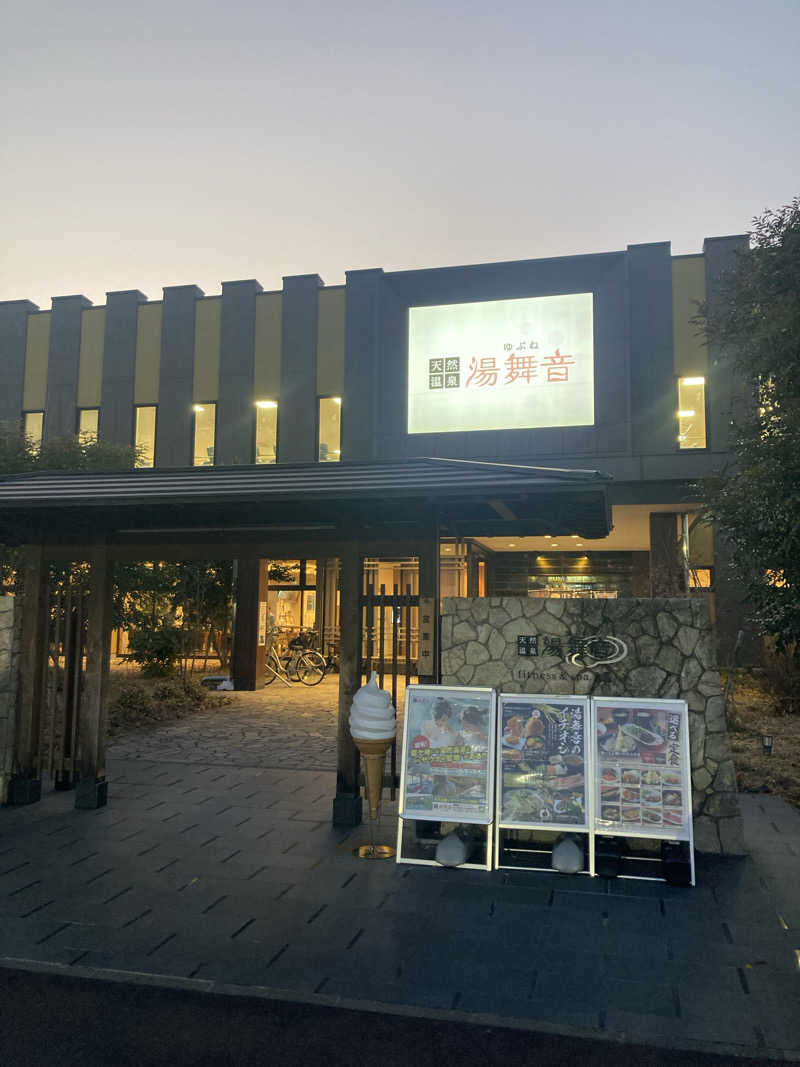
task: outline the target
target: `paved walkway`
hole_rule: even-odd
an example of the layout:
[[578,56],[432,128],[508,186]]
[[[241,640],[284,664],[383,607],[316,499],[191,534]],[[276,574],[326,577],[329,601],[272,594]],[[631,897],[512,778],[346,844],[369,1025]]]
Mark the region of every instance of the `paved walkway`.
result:
[[[109,746],[109,754],[117,760],[152,759],[184,764],[211,763],[218,766],[261,767],[335,771],[338,711],[338,675],[328,675],[318,686],[310,687],[295,683],[289,688],[278,680],[259,692],[241,692],[224,694],[229,702],[222,707],[168,724],[142,728],[117,736]],[[398,702],[402,708],[405,690],[403,680],[398,681]]]
[[[697,889],[679,890],[653,883],[512,872],[453,871],[357,860],[352,850],[369,831],[334,832],[330,824],[335,775],[315,765],[330,759],[324,716],[304,720],[268,692],[255,698],[244,694],[221,712],[121,738],[111,747],[109,807],[94,812],[74,811],[72,794],[50,793],[37,806],[0,809],[0,965],[49,966],[74,975],[144,975],[208,992],[231,990],[369,1010],[395,1010],[599,1038],[765,1057],[800,1059],[800,814],[773,796],[742,798],[751,858],[699,860]],[[287,715],[298,734],[285,747],[269,723]],[[394,807],[387,801],[378,839],[394,841]]]

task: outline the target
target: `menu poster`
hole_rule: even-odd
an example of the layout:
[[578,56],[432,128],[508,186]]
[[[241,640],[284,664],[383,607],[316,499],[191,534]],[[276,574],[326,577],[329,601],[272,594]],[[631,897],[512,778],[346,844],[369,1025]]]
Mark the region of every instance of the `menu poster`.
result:
[[404,762],[402,815],[407,818],[438,821],[489,824],[492,820],[493,753],[496,728],[495,693],[490,689],[411,685],[407,688],[404,730]]
[[587,741],[588,699],[576,697],[500,695],[501,736],[499,824],[559,828],[564,827],[587,828]]
[[689,780],[688,718],[685,701],[638,701],[634,698],[629,701],[596,699],[596,757],[597,761],[596,828],[603,833],[638,834],[645,836],[690,839],[691,795]]

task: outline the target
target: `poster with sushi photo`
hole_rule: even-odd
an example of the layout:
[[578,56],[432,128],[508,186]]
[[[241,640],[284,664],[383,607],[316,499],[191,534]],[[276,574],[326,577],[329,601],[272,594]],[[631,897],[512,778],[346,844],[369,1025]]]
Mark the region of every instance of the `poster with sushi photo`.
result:
[[500,736],[499,741],[499,825],[538,828],[588,828],[587,776],[589,700],[581,697],[509,695],[499,697]]
[[631,700],[597,698],[595,702],[596,788],[595,827],[598,832],[690,840],[691,796],[689,781],[688,715],[686,702],[681,701]]
[[403,743],[402,817],[415,819],[484,824],[492,823],[492,802],[494,775],[494,740],[496,733],[496,695],[493,689],[412,685],[407,688]]

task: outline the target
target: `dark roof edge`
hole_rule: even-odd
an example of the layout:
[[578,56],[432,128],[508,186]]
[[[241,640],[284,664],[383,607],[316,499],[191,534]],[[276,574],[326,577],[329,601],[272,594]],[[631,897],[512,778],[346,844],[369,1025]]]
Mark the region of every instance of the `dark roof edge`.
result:
[[526,464],[518,464],[494,461],[467,460],[445,457],[425,457],[426,461],[438,463],[450,463],[482,468],[491,468],[535,474],[542,477],[552,477],[562,480],[587,481],[613,481],[613,475],[593,469],[542,467]]
[[239,473],[248,470],[265,474],[278,470],[285,473],[295,470],[305,471],[326,469],[334,472],[358,467],[364,469],[413,467],[418,464],[451,464],[480,470],[493,469],[570,481],[612,481],[613,475],[591,469],[542,467],[526,464],[431,456],[409,458],[401,460],[346,461],[328,465],[316,463],[266,465],[246,464],[194,467],[173,467],[35,470],[0,476],[0,484],[20,482],[35,482],[44,479],[110,476],[146,480],[156,475],[172,476],[183,474],[201,478],[212,472],[219,474],[228,471]]

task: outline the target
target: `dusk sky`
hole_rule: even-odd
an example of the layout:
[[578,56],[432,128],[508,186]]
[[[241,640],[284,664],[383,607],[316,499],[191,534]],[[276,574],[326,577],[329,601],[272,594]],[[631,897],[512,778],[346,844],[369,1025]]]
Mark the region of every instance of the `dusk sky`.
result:
[[391,270],[617,250],[631,243],[671,240],[673,253],[700,252],[704,237],[745,232],[753,215],[800,194],[800,138],[798,134],[800,1],[674,0],[670,3],[564,0],[560,3],[460,0],[244,2],[51,2],[4,0],[0,37],[1,146],[0,299],[28,298],[47,309],[51,296],[82,293],[99,305],[108,291],[135,288],[158,300],[163,286],[194,283],[212,295],[224,280],[254,277],[267,289],[280,288],[283,275],[318,273],[327,284],[341,284],[347,269],[378,267]]

